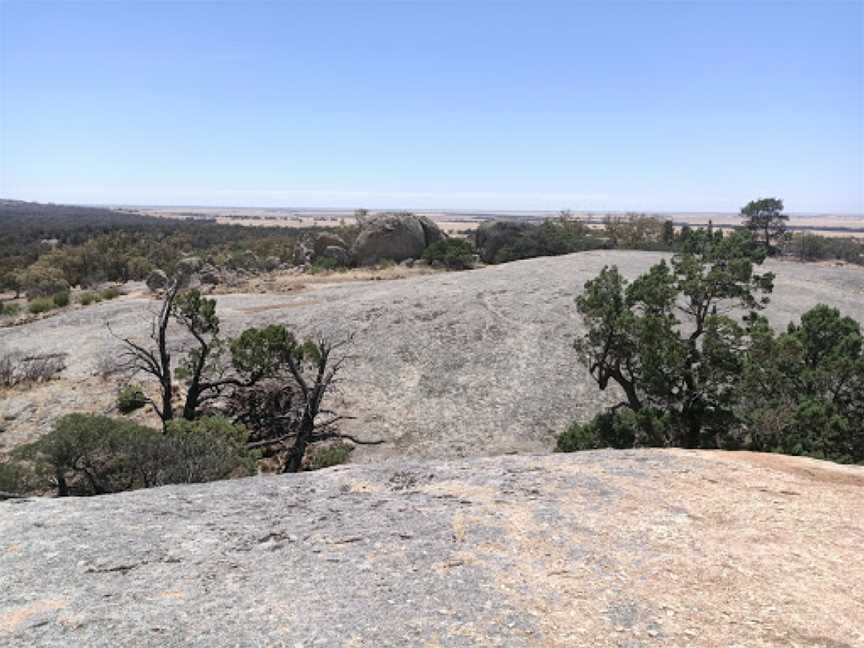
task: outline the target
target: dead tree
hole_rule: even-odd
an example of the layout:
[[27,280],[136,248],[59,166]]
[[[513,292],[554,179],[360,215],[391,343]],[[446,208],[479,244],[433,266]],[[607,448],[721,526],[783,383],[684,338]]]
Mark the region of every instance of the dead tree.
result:
[[332,439],[344,439],[360,445],[380,445],[384,440],[363,440],[339,430],[339,423],[354,417],[338,414],[325,406],[325,399],[336,387],[338,375],[348,356],[334,357],[334,352],[348,345],[351,338],[333,343],[321,338],[315,343],[296,344],[282,359],[282,366],[278,380],[269,380],[251,390],[240,390],[234,396],[242,414],[237,418],[257,431],[257,438],[249,443],[249,448],[262,448],[271,452],[282,452],[281,473],[297,472],[301,470],[307,449],[311,444]]
[[[153,348],[148,348],[127,337],[114,336],[122,341],[124,348],[121,352],[121,361],[124,368],[133,374],[142,373],[151,375],[158,381],[160,388],[160,402],[148,397],[147,401],[165,425],[174,418],[171,356],[168,349],[167,330],[172,315],[173,305],[180,289],[180,279],[174,279],[165,291],[159,313],[152,321],[150,337],[153,342]],[[109,331],[115,335],[108,324]]]

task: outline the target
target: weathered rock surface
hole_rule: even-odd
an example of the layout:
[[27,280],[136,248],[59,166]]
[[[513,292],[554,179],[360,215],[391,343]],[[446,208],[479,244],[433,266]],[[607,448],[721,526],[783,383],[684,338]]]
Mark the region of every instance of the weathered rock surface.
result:
[[86,499],[50,499],[0,502],[0,642],[5,648],[302,646],[387,648],[411,646],[541,648],[689,646],[807,647],[846,648],[864,645],[864,563],[861,559],[864,471],[806,459],[744,453],[644,450],[339,467],[322,472],[167,488]]
[[348,247],[344,240],[339,236],[331,232],[320,232],[314,237],[313,248],[315,256],[321,255],[328,247],[336,246],[345,249]]
[[[409,279],[323,285],[287,294],[234,294],[217,296],[223,334],[232,335],[249,326],[281,321],[305,336],[321,332],[336,337],[355,335],[337,401],[355,420],[346,423],[345,430],[363,436],[387,439],[385,445],[358,448],[354,461],[391,456],[445,457],[543,451],[553,446],[554,438],[573,418],[589,419],[607,403],[617,401],[616,394],[599,392],[572,351],[572,340],[584,331],[573,301],[583,285],[607,264],[615,264],[631,279],[665,256],[655,253],[597,251],[566,256],[533,259],[464,272],[429,275]],[[151,298],[124,297],[0,331],[0,346],[36,353],[68,352],[66,380],[0,398],[0,411],[32,401],[40,405],[25,418],[10,422],[1,442],[10,445],[48,431],[52,419],[76,405],[82,410],[112,402],[116,384],[92,379],[69,403],[69,383],[89,378],[101,357],[118,346],[104,324],[109,320],[115,333],[145,339],[158,302]],[[864,270],[773,261],[764,266],[777,274],[775,292],[766,314],[777,329],[822,301],[864,322]]]
[[378,215],[365,222],[351,250],[351,254],[358,263],[367,264],[386,259],[398,262],[410,258],[419,258],[427,246],[444,238],[444,234],[430,218],[407,213],[387,213]]

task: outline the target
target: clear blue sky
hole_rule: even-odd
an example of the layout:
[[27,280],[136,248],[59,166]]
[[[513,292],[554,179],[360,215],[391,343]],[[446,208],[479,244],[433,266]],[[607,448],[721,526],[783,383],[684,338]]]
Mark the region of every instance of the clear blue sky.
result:
[[864,212],[863,2],[679,3],[380,3],[146,2],[88,3],[0,0],[0,120],[0,197],[85,203],[526,209],[736,210],[751,198],[777,195],[792,212]]

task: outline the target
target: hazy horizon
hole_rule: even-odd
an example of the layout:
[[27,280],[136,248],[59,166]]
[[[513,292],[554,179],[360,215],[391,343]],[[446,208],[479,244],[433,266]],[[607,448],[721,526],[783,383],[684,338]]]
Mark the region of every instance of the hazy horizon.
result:
[[413,209],[698,212],[733,213],[755,197],[780,196],[791,213],[864,214],[864,4],[857,2],[806,3],[410,3],[73,3],[0,1],[0,196],[72,204],[214,205],[325,205],[340,208],[404,205]]

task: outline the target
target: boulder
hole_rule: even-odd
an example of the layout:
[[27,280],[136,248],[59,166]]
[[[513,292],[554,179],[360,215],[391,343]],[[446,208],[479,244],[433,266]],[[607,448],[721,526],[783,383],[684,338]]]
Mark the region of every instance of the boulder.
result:
[[446,238],[447,236],[432,219],[424,215],[416,216],[424,230],[425,240],[426,247]]
[[485,263],[492,263],[500,250],[511,245],[532,228],[537,226],[527,222],[505,221],[496,221],[492,222],[485,222],[479,226],[475,233],[475,245],[481,260]]
[[166,273],[160,269],[153,269],[148,275],[145,281],[147,288],[154,292],[157,292],[163,289],[167,286],[169,279]]
[[177,263],[176,270],[177,274],[186,275],[190,275],[196,272],[201,268],[203,264],[200,258],[196,256],[190,256],[182,259]]
[[348,247],[344,240],[339,236],[330,232],[322,232],[317,234],[312,245],[313,252],[315,257],[319,256],[329,247],[339,247],[347,250]]
[[332,259],[341,266],[346,266],[350,265],[350,256],[348,251],[344,247],[332,245],[323,249],[320,254],[317,255],[317,258],[323,258]]
[[217,268],[209,264],[204,264],[199,271],[199,278],[202,284],[211,285],[216,285],[222,283],[222,278]]
[[386,213],[377,215],[366,222],[351,249],[352,256],[361,264],[375,263],[383,259],[388,259],[398,262],[407,259],[420,257],[427,246],[445,236],[432,220],[409,213]]

